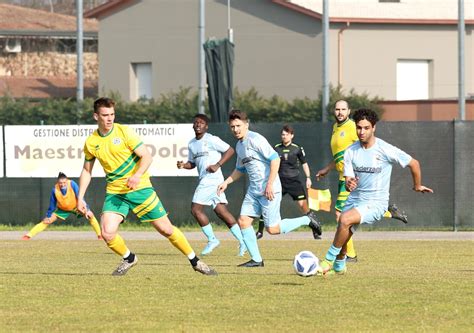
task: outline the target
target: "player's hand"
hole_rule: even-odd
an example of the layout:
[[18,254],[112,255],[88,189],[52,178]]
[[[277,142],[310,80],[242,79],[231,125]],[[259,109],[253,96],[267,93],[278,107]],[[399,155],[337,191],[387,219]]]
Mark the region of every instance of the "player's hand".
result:
[[434,191],[432,189],[422,185],[418,185],[418,186],[413,187],[413,190],[417,192],[426,193],[433,193]]
[[84,202],[82,201],[84,200],[78,200],[76,209],[82,214],[85,215],[87,212],[87,208]]
[[267,184],[266,188],[265,189],[265,196],[268,200],[272,201],[274,198],[273,185],[271,184]]
[[184,167],[184,162],[182,161],[177,161],[177,168],[179,169],[183,169]]
[[218,164],[212,164],[214,165],[209,165],[206,169],[207,172],[214,173],[220,168],[220,165]]
[[219,186],[218,184],[217,193],[219,195],[224,192],[227,188],[228,184],[225,182],[221,183]]
[[325,167],[324,169],[319,170],[316,174],[316,180],[318,181],[322,178],[323,178],[327,175],[328,171]]
[[52,223],[51,219],[49,217],[45,217],[42,222],[42,223],[47,224],[48,224],[48,225]]
[[128,178],[127,182],[127,186],[128,188],[133,190],[137,188],[140,181],[140,177],[135,175],[134,175],[129,178]]
[[357,188],[359,178],[357,177],[350,177],[346,179],[346,189],[350,192],[351,192]]
[[88,219],[92,218],[93,214],[92,211],[88,210],[85,215],[86,218]]
[[312,184],[311,178],[307,177],[309,178],[306,178],[306,188],[311,188]]

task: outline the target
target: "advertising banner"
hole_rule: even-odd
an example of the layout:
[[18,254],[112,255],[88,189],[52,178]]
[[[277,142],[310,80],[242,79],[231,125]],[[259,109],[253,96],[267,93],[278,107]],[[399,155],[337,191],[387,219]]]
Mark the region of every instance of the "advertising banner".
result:
[[[6,161],[5,172],[7,177],[56,177],[60,170],[70,177],[78,177],[81,172],[84,160],[83,146],[87,137],[97,129],[97,125],[59,125],[57,126],[5,126],[5,155]],[[150,176],[197,176],[197,170],[178,170],[175,163],[179,160],[187,161],[187,143],[195,136],[191,124],[144,124],[142,125],[130,125],[139,135],[147,146],[153,157],[153,162],[149,169]],[[93,177],[99,177],[104,176],[103,169],[96,160],[93,171]]]

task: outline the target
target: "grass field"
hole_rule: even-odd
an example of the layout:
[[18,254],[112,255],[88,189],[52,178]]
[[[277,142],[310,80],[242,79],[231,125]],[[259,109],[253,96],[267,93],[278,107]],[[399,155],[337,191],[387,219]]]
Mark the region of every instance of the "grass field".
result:
[[[2,264],[0,271],[0,332],[30,331],[85,332],[135,332],[139,331],[160,332],[276,332],[472,332],[474,326],[473,305],[473,249],[471,241],[357,241],[360,261],[349,266],[348,274],[344,276],[302,278],[293,273],[292,258],[299,250],[309,249],[322,258],[329,244],[329,240],[317,241],[272,240],[268,237],[260,241],[266,267],[246,270],[235,266],[244,260],[236,257],[237,245],[232,241],[223,241],[220,247],[204,260],[218,270],[220,276],[214,277],[203,276],[193,271],[185,258],[166,241],[151,241],[131,240],[126,243],[139,255],[139,264],[124,277],[114,277],[110,275],[120,260],[99,241],[70,241],[34,240],[26,242],[9,240],[1,242]],[[203,248],[204,242],[192,242],[197,251]]]

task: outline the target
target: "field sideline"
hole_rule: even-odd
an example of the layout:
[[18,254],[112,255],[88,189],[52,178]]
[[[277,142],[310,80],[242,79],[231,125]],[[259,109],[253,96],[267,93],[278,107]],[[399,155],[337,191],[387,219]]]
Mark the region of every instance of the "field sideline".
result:
[[[296,275],[292,268],[293,255],[302,250],[310,250],[322,258],[330,243],[333,232],[324,232],[324,240],[314,241],[309,232],[296,232],[280,237],[265,235],[260,242],[265,268],[251,269],[237,268],[236,265],[246,260],[236,256],[238,244],[223,232],[218,234],[222,242],[212,255],[203,259],[219,271],[218,277],[201,276],[193,271],[184,257],[156,232],[122,232],[128,244],[139,256],[139,264],[123,277],[110,276],[120,259],[108,250],[101,241],[95,240],[93,231],[46,231],[29,241],[19,241],[23,231],[0,232],[3,265],[0,270],[0,332],[42,332],[46,331],[77,332],[277,332],[471,332],[474,326],[472,281],[474,270],[473,232],[358,232],[355,239],[360,259],[358,263],[350,265],[347,275],[303,278]],[[191,243],[198,253],[205,244],[201,232],[186,232]]]

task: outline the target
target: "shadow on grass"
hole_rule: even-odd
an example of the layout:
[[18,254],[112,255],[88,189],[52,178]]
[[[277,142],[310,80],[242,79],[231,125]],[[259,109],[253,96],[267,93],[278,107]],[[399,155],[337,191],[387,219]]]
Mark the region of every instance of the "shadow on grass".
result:
[[47,275],[56,276],[108,276],[111,274],[99,273],[57,273],[50,272],[52,273],[42,272],[0,272],[0,275],[44,275],[49,276]]

